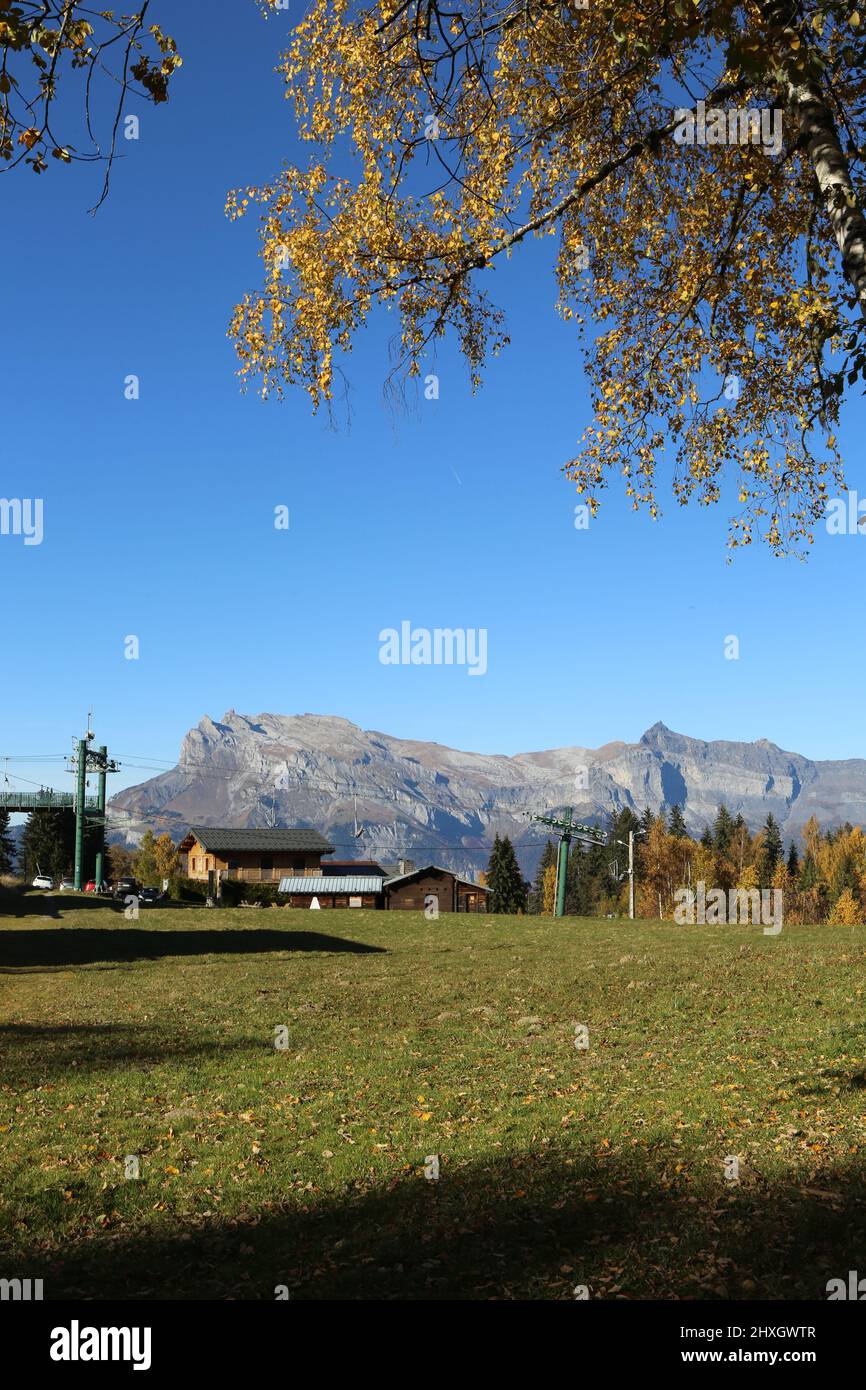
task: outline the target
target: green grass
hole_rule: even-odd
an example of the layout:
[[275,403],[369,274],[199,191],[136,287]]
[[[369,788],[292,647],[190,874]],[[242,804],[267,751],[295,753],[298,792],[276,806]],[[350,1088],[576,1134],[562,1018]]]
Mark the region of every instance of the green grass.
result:
[[[365,912],[145,910],[138,925],[107,908],[27,896],[27,915],[0,917],[0,1276],[44,1277],[46,1297],[273,1298],[275,1285],[287,1285],[292,1298],[572,1298],[579,1283],[595,1298],[824,1298],[827,1279],[866,1270],[864,928],[787,928],[775,939],[750,926],[692,927],[608,921],[465,917]],[[140,1180],[124,1180],[124,1156],[140,1155]],[[424,1159],[440,1155],[439,1183],[424,1178]],[[727,1155],[740,1158],[739,1183],[724,1179]],[[589,1051],[574,1048],[577,1023],[589,1028]],[[272,1045],[278,1025],[288,1028],[288,1050]]]

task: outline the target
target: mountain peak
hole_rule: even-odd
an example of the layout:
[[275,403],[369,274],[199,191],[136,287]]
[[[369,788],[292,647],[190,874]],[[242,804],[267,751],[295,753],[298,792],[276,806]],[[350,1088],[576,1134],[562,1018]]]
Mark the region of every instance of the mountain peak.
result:
[[646,730],[642,737],[641,741],[644,742],[662,735],[667,735],[673,732],[669,727],[659,720]]
[[389,862],[405,856],[439,862],[463,874],[484,869],[496,833],[520,843],[527,862],[524,871],[535,873],[535,840],[527,844],[526,813],[551,812],[579,803],[583,820],[595,815],[602,823],[626,807],[657,812],[664,806],[681,805],[692,834],[713,820],[721,803],[757,830],[772,810],[787,837],[795,837],[813,812],[825,823],[866,823],[866,760],[816,763],[762,739],[756,743],[704,739],[677,733],[659,719],[636,743],[614,743],[595,750],[579,744],[511,756],[466,752],[426,741],[367,731],[339,715],[245,715],[229,708],[219,724],[207,716],[185,736],[178,766],[112,798],[111,820],[132,843],[148,828],[179,838],[190,824],[248,827],[305,825],[328,835],[344,857],[358,853],[357,831],[362,829],[364,852]]

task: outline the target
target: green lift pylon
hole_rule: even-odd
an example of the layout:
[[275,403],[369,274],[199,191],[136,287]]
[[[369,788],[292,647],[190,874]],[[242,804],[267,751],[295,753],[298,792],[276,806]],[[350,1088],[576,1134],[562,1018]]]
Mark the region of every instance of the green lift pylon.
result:
[[106,774],[118,771],[117,764],[108,758],[106,746],[94,750],[89,747],[93,735],[89,728],[86,738],[78,741],[75,764],[76,782],[75,814],[76,818],[74,873],[74,886],[76,891],[82,890],[85,821],[87,816],[86,791],[86,779],[89,772],[96,771],[98,775],[97,813],[90,818],[97,820],[100,839],[96,858],[95,875],[97,891],[101,891],[104,874],[104,857],[106,806]]
[[569,848],[573,838],[597,844],[605,844],[607,839],[606,833],[595,827],[572,820],[574,808],[566,807],[563,816],[532,814],[530,819],[549,826],[559,833],[559,846],[557,866],[555,917],[564,917],[564,911]]

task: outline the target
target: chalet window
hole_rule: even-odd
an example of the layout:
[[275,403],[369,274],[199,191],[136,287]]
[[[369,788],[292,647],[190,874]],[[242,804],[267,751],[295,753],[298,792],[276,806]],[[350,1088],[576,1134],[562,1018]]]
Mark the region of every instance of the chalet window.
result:
[[262,855],[260,862],[261,869],[269,871],[273,870],[273,856],[269,855]]
[[228,860],[228,871],[236,871],[240,868],[239,861],[235,860]]

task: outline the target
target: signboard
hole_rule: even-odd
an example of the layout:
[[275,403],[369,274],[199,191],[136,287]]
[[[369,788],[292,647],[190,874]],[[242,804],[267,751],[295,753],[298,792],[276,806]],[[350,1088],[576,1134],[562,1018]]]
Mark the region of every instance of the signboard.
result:
[[349,908],[361,908],[363,904],[362,896],[349,896]]

